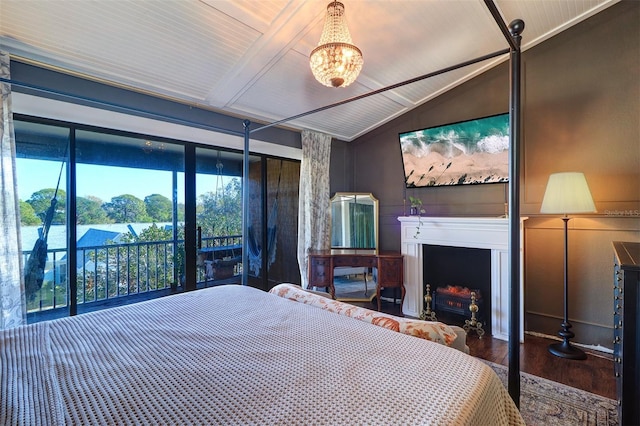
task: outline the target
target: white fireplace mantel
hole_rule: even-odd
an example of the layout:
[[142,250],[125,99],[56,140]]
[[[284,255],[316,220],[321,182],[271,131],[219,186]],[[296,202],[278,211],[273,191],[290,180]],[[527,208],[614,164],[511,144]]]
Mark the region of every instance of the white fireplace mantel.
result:
[[[510,275],[509,244],[509,219],[488,217],[427,217],[410,216],[397,218],[401,223],[401,251],[404,257],[404,282],[406,293],[403,308],[403,314],[418,317],[423,309],[424,296],[423,255],[422,245],[433,245],[485,249],[491,250],[491,330],[494,337],[505,340],[509,338]],[[524,338],[523,309],[523,224],[527,217],[522,217],[520,221],[520,334],[520,341]]]

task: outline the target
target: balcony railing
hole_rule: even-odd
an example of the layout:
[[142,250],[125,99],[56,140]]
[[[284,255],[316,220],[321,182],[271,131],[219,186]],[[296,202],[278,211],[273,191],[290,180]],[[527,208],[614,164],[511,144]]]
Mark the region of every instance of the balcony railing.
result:
[[[155,298],[161,292],[167,293],[178,288],[181,284],[180,277],[184,268],[184,240],[109,244],[77,248],[76,300],[78,307],[110,301],[128,303],[127,299]],[[71,295],[67,271],[68,250],[64,249],[50,249],[47,253],[43,285],[27,303],[27,312],[31,314],[67,307]],[[202,238],[201,242],[203,249],[208,250],[221,258],[241,254],[242,239],[240,235]],[[202,267],[197,269],[197,281],[201,284],[207,281],[206,271]],[[30,251],[23,251],[24,265],[30,254]]]

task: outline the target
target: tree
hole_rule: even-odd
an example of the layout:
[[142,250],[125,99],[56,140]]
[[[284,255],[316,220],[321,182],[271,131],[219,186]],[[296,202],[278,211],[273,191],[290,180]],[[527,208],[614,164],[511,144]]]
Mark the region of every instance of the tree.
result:
[[[36,215],[41,218],[41,221],[44,220],[47,211],[51,205],[52,200],[56,191],[54,188],[46,188],[33,193],[27,203],[31,205]],[[53,219],[52,224],[56,225],[65,224],[66,222],[65,218],[66,214],[66,194],[64,190],[59,189],[56,196],[57,202]]]
[[177,221],[180,222],[184,222],[185,218],[185,207],[184,203],[178,203],[177,208]]
[[145,197],[144,202],[147,214],[154,222],[168,222],[172,220],[173,214],[172,204],[171,200],[164,196],[159,194],[153,194]]
[[110,203],[103,203],[103,208],[106,212],[108,217],[117,223],[149,222],[144,202],[138,198],[130,194],[124,194],[112,198]]
[[19,203],[20,209],[20,213],[21,225],[26,226],[41,225],[42,221],[36,214],[32,206],[28,203],[24,201],[20,200]]
[[122,236],[122,241],[127,243],[138,242],[150,242],[173,241],[173,232],[171,228],[160,227],[154,222],[148,227],[142,230],[138,235],[133,235],[130,231]]
[[204,235],[213,236],[224,236],[238,234],[242,234],[242,198],[241,183],[239,179],[235,178],[226,185],[221,192],[209,192],[204,194],[199,197],[199,204],[197,214],[197,221],[202,227]]
[[76,202],[77,218],[76,222],[78,225],[89,224],[102,224],[111,222],[102,206],[103,202],[99,198],[92,196],[85,197],[77,197]]

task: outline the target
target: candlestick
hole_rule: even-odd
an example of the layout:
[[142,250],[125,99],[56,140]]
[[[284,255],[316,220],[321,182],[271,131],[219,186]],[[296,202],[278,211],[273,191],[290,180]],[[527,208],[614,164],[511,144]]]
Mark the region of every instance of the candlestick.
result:
[[508,209],[509,211],[508,204],[508,183],[504,185],[504,217],[507,218],[508,218]]
[[406,216],[406,184],[403,188],[403,216]]

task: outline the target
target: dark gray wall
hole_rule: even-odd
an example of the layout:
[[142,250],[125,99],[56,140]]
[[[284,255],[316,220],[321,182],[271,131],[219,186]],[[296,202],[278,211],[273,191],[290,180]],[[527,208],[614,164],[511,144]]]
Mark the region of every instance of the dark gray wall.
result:
[[504,184],[476,186],[465,186],[404,189],[404,176],[398,134],[401,132],[495,114],[507,112],[509,91],[508,82],[508,66],[504,64],[461,86],[453,91],[434,100],[402,116],[354,141],[350,145],[354,159],[353,178],[354,190],[360,192],[372,192],[380,201],[380,245],[383,250],[400,250],[400,225],[396,218],[408,211],[408,196],[422,198],[427,216],[455,216],[500,215],[504,210]]
[[330,176],[330,197],[336,192],[354,192],[353,183],[353,151],[348,144],[343,141],[333,139],[331,147]]
[[[563,245],[562,221],[555,215],[540,215],[539,210],[549,173],[564,171],[583,171],[587,178],[599,213],[576,217],[570,221],[570,319],[573,324],[577,342],[612,347],[612,261],[611,240],[640,241],[640,41],[638,33],[640,18],[640,1],[623,1],[523,53],[521,214],[530,218],[525,222],[525,330],[555,335],[562,319]],[[353,173],[332,176],[332,191],[343,190],[341,186],[360,192],[372,192],[380,201],[380,244],[382,249],[400,250],[400,227],[396,218],[405,212],[403,201],[411,195],[422,199],[428,216],[498,216],[504,213],[504,184],[421,188],[405,190],[398,137],[400,132],[500,113],[508,110],[509,65],[503,64],[398,118],[347,145],[346,149],[334,150],[331,160],[340,163],[350,156],[353,160]]]

